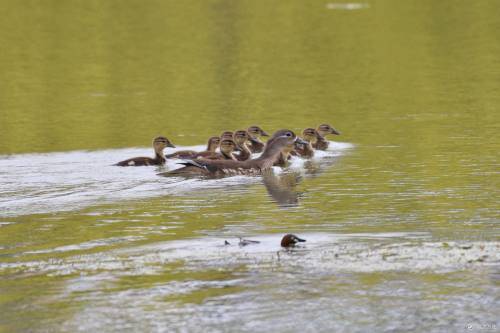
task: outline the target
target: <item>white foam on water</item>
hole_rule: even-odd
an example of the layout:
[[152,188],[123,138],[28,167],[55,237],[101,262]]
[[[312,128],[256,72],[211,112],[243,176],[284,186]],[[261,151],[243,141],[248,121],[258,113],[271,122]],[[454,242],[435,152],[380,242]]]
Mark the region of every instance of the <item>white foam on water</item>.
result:
[[[175,177],[169,178],[157,176],[158,173],[182,167],[177,159],[169,159],[165,166],[119,167],[112,165],[118,161],[137,156],[151,156],[151,148],[128,148],[96,151],[76,151],[38,154],[0,155],[0,216],[4,217],[40,213],[77,210],[93,205],[160,196],[180,194],[201,188],[257,183],[259,178],[239,176],[222,179],[186,179]],[[317,152],[316,161],[328,157],[340,156],[353,145],[347,143],[331,142],[328,151]],[[167,154],[172,152],[186,149],[200,151],[205,149],[205,145],[197,145],[165,150]],[[296,157],[291,165],[301,167],[302,159]],[[276,172],[281,172],[280,168],[275,168]]]

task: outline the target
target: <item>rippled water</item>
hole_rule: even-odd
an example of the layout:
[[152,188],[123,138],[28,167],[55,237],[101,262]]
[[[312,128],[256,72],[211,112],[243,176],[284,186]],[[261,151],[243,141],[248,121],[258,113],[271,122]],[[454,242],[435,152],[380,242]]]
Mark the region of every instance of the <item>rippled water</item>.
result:
[[[124,331],[183,332],[373,332],[426,331],[433,332],[498,331],[500,307],[499,117],[499,6],[496,2],[374,1],[355,3],[327,1],[294,2],[252,1],[131,2],[95,1],[0,2],[1,11],[10,13],[0,21],[0,42],[5,46],[0,56],[0,241],[0,332],[120,332]],[[163,167],[116,167],[111,164],[130,157],[152,155],[149,143],[156,134],[166,135],[179,149],[202,149],[208,136],[257,124],[269,132],[285,127],[298,132],[327,121],[343,133],[312,160],[294,159],[288,169],[277,168],[262,177],[239,176],[222,179],[163,178],[156,174],[179,167],[175,160]],[[279,247],[284,233],[295,233],[308,241],[289,251]],[[239,237],[260,242],[240,247]]]

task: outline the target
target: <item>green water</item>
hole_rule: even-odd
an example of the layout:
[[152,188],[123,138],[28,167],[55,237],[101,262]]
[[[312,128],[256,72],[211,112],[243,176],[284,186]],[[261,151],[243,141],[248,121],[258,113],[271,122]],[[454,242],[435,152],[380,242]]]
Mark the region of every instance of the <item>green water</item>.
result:
[[[496,1],[369,1],[352,6],[320,1],[0,1],[0,75],[0,331],[236,331],[460,331],[467,325],[490,330],[499,328],[499,172],[500,3]],[[149,154],[151,138],[162,133],[178,146],[201,145],[214,134],[258,124],[269,132],[285,127],[296,131],[327,122],[343,133],[334,139],[352,145],[305,167],[305,174],[281,176],[285,189],[299,204],[283,208],[258,178],[247,181],[172,183],[155,175],[160,169],[123,170],[108,166],[135,153]],[[307,238],[306,246],[277,260],[275,245],[287,231]],[[256,249],[218,247],[226,239],[236,245],[236,235],[264,240]]]

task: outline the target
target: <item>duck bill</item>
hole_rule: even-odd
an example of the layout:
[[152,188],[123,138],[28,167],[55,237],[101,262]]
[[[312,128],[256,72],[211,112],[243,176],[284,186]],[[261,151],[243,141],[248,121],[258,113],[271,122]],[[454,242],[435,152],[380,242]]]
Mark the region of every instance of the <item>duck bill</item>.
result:
[[300,237],[295,237],[295,240],[298,242],[306,242],[306,240],[304,239],[298,238]]
[[309,143],[303,139],[299,137],[296,137],[295,142],[295,144],[299,144],[306,145]]
[[173,144],[169,142],[168,144],[167,142],[167,147],[174,148],[175,148],[177,147]]
[[331,133],[335,135],[341,135],[339,134],[341,133],[332,127],[331,129]]
[[239,147],[234,147],[233,151],[240,152],[243,150]]
[[263,136],[268,137],[271,136],[266,132],[263,130],[262,129],[260,133],[262,137]]

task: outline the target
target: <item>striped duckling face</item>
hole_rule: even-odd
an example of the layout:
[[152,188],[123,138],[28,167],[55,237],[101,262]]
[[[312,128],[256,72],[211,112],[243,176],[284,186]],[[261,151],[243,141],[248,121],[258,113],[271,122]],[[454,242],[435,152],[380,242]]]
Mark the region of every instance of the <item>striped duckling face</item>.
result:
[[319,125],[317,130],[320,135],[324,137],[325,136],[329,134],[341,135],[340,134],[340,132],[339,132],[331,126],[327,124],[322,124],[320,125]]
[[225,139],[220,142],[220,149],[222,153],[229,154],[236,150],[236,145],[234,141],[229,139]]
[[221,140],[219,137],[215,136],[209,138],[207,146],[207,150],[210,151],[214,152],[219,145]]
[[175,144],[174,146],[167,138],[162,136],[158,136],[153,139],[153,146],[156,152],[157,151],[161,151],[167,147],[175,148]]
[[247,140],[248,142],[249,136],[246,130],[239,130],[234,132],[234,141],[239,145],[244,145]]
[[269,136],[270,135],[258,126],[254,125],[255,126],[250,126],[247,130],[248,134],[252,137],[267,136]]
[[312,128],[307,128],[302,132],[302,136],[304,140],[312,143],[315,144],[320,136],[320,135],[316,129]]
[[233,134],[235,134],[231,131],[226,131],[222,133],[220,139],[221,137],[221,140],[227,139],[231,139],[232,141],[233,137]]

